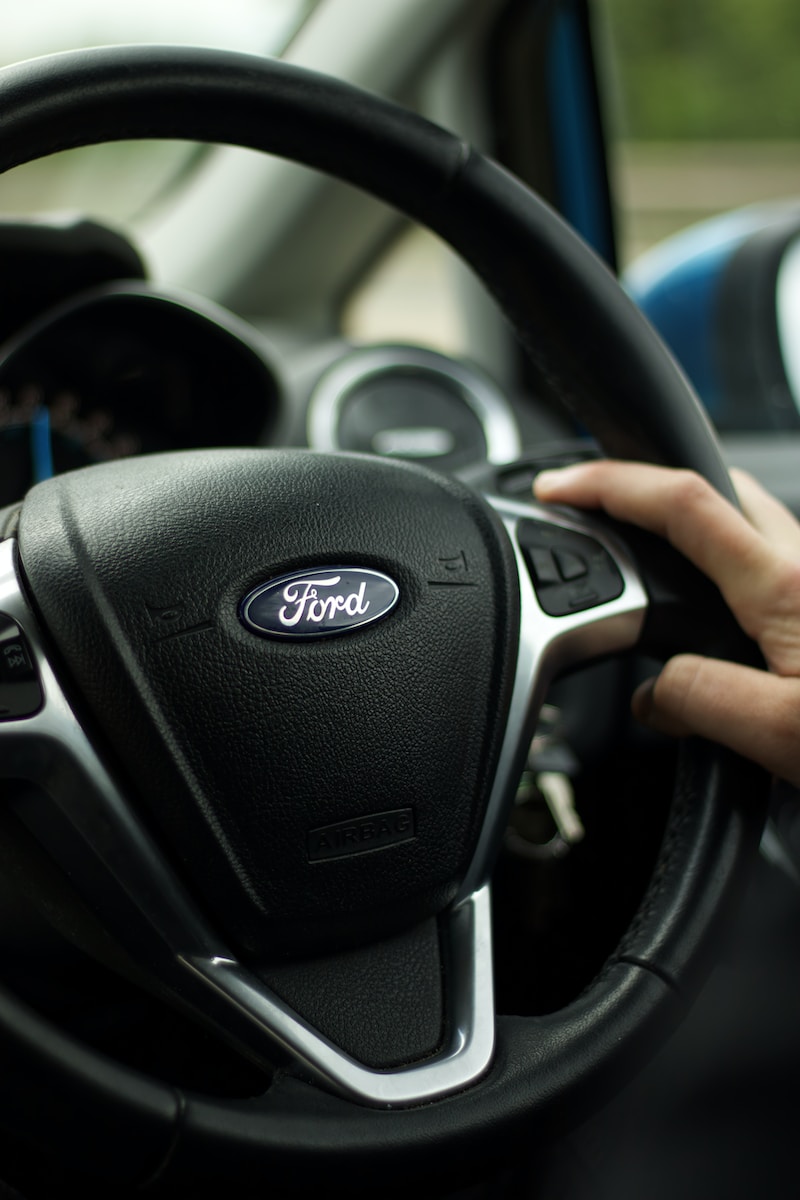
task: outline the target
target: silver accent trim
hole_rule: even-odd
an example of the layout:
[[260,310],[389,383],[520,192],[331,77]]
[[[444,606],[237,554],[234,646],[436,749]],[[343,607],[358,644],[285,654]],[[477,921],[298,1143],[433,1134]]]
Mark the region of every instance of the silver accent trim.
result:
[[[632,648],[641,633],[649,601],[634,562],[623,545],[604,530],[600,530],[589,520],[532,502],[526,503],[490,495],[485,497],[500,517],[511,540],[517,562],[520,586],[520,644],[507,724],[483,828],[472,860],[455,903],[465,899],[488,880],[498,840],[504,831],[508,809],[522,771],[538,713],[551,680],[561,670],[577,662]],[[611,554],[623,577],[624,589],[619,598],[588,610],[559,617],[548,616],[539,605],[528,568],[515,533],[521,519],[534,519],[590,536]]]
[[489,890],[486,886],[450,914],[448,928],[451,1004],[448,1015],[449,1039],[441,1053],[419,1066],[393,1071],[378,1071],[364,1066],[323,1037],[232,959],[188,957],[185,964],[209,987],[240,1006],[249,1018],[270,1029],[270,1036],[317,1077],[353,1100],[381,1107],[407,1106],[437,1099],[473,1084],[488,1068],[494,1051],[494,1007]]
[[[443,933],[451,980],[447,1015],[448,1041],[439,1054],[417,1066],[391,1071],[369,1069],[341,1050],[301,1018],[230,954],[197,910],[92,747],[60,687],[44,651],[40,630],[21,590],[15,566],[15,540],[0,542],[0,610],[17,622],[25,636],[39,671],[44,697],[43,707],[31,717],[0,723],[0,776],[26,779],[42,787],[102,872],[103,895],[126,902],[126,920],[113,931],[134,954],[143,952],[169,986],[224,1035],[266,1058],[277,1045],[290,1053],[319,1082],[359,1103],[380,1107],[406,1106],[433,1100],[468,1087],[486,1072],[494,1051],[494,1006],[489,888],[481,888],[443,919]],[[65,852],[55,829],[46,844],[56,860]]]
[[496,466],[512,462],[521,455],[521,443],[517,424],[510,407],[502,392],[490,379],[474,368],[434,351],[412,346],[386,345],[356,349],[329,367],[317,383],[310,399],[307,420],[307,435],[309,446],[318,451],[334,452],[342,450],[338,438],[338,430],[343,408],[351,394],[359,387],[378,376],[411,370],[445,384],[450,391],[460,397],[480,422],[486,444],[488,462]]

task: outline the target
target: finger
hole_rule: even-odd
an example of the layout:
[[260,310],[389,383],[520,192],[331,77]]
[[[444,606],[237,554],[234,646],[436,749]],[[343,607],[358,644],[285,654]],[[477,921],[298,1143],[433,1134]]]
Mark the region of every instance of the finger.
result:
[[716,583],[747,632],[758,638],[769,618],[770,596],[784,585],[783,559],[774,552],[762,534],[707,482],[694,473],[649,465],[605,460],[539,474],[534,484],[535,495],[541,500],[566,503],[584,507],[601,507],[614,517],[634,523],[666,538]]
[[681,655],[669,660],[658,677],[641,686],[634,695],[632,709],[635,716],[651,728],[676,736],[699,735],[727,746],[796,786],[800,786],[800,744],[796,735],[800,722],[800,679],[782,677],[729,662],[692,655]]
[[800,559],[800,524],[790,510],[768,492],[747,472],[734,468],[731,474],[742,508],[749,521],[761,532],[772,548],[790,558]]

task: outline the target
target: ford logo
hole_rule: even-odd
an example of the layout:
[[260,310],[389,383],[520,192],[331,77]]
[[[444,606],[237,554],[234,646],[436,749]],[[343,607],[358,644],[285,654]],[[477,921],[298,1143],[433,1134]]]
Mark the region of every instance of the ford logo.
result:
[[284,575],[259,586],[245,596],[240,605],[240,617],[245,626],[253,632],[266,636],[301,639],[324,637],[344,633],[379,620],[393,609],[399,597],[399,589],[392,579],[377,571],[353,567],[335,567],[299,571]]

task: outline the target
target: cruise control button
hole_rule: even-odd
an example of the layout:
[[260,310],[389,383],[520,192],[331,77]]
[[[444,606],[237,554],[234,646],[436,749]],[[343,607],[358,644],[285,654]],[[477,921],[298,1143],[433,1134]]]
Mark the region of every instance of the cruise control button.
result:
[[586,561],[579,556],[569,551],[556,549],[553,554],[559,569],[561,579],[568,582],[587,575],[588,567]]
[[28,681],[36,678],[36,673],[32,663],[28,649],[17,628],[9,637],[7,641],[0,632],[0,681],[12,683]]
[[0,721],[20,718],[31,715],[41,707],[42,693],[33,659],[25,638],[18,625],[10,618],[0,613]]
[[528,561],[534,577],[534,581],[540,585],[561,583],[561,576],[553,554],[549,549],[534,547],[529,552]]
[[540,606],[549,616],[563,616],[607,603],[621,595],[624,589],[623,579],[612,557],[599,542],[587,535],[531,519],[523,519],[517,526],[517,536],[529,568]]

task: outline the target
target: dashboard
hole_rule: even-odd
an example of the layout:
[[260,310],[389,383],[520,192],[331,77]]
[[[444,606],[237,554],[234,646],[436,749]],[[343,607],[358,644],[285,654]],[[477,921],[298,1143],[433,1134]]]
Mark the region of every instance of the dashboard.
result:
[[159,293],[140,280],[86,290],[56,306],[21,330],[4,346],[0,366],[0,506],[14,503],[35,483],[60,472],[130,455],[214,445],[251,445],[268,436],[279,408],[277,377],[266,358],[230,316]]
[[[286,340],[201,297],[151,283],[136,249],[122,236],[91,220],[0,221],[0,254],[7,267],[4,310],[0,317],[0,509],[17,504],[30,487],[52,475],[98,462],[135,455],[214,446],[278,446],[368,453],[417,461],[488,490],[522,498],[529,496],[532,479],[539,469],[597,455],[599,448],[562,414],[520,390],[502,387],[474,362],[419,345],[386,343],[357,346],[335,337],[286,349]],[[800,477],[796,471],[797,438],[787,431],[722,431],[720,440],[729,465],[747,469],[800,516]]]
[[[15,306],[26,317],[19,327],[6,327],[0,350],[0,508],[18,503],[31,486],[55,474],[98,462],[141,454],[215,446],[294,445],[322,451],[354,451],[413,460],[466,478],[519,462],[532,439],[573,456],[583,449],[567,425],[548,413],[533,413],[529,404],[503,390],[477,364],[421,346],[389,343],[360,347],[336,340],[292,358],[278,351],[270,336],[209,301],[149,283],[135,253],[121,243],[109,252],[108,231],[85,220],[75,225],[30,225],[22,238],[27,250],[12,266],[27,290]],[[531,475],[512,471],[506,490],[528,490]],[[48,273],[37,304],[32,282],[47,254]],[[5,230],[19,246],[19,223]],[[93,239],[105,247],[105,257],[92,252]]]

